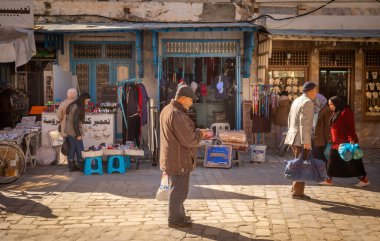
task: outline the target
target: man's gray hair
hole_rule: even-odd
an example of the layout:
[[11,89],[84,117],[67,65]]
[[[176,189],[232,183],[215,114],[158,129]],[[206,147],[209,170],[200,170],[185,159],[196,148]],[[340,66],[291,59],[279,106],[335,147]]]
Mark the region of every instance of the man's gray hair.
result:
[[77,90],[75,88],[71,88],[67,90],[67,98],[71,99],[72,98],[77,98]]

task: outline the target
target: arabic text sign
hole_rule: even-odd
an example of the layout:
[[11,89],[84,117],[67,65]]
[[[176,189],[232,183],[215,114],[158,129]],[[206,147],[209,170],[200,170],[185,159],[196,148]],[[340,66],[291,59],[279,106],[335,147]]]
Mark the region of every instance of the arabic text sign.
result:
[[32,0],[0,0],[0,25],[5,26],[20,28],[32,29],[34,25],[34,21],[33,17],[34,13],[34,6]]
[[205,155],[204,166],[209,167],[222,167],[227,168],[231,167],[232,151],[232,147],[228,145],[207,145],[205,151]]
[[[84,144],[85,148],[94,145],[98,145],[102,143],[105,143],[110,145],[114,144],[115,138],[115,114],[86,114],[83,128],[84,130]],[[55,113],[42,113],[42,132],[48,132],[52,130],[57,130],[59,122],[57,117]]]

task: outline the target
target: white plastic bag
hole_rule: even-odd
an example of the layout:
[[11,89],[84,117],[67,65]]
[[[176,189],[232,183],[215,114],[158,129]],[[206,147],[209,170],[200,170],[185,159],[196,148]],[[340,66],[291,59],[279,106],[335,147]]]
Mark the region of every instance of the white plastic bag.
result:
[[39,165],[49,165],[53,164],[56,160],[57,158],[57,154],[53,147],[41,147],[37,150],[36,155],[36,160]]
[[161,177],[161,181],[160,185],[156,194],[156,199],[159,201],[165,201],[169,200],[169,197],[171,189],[169,182],[169,179],[167,173],[163,172],[162,176]]

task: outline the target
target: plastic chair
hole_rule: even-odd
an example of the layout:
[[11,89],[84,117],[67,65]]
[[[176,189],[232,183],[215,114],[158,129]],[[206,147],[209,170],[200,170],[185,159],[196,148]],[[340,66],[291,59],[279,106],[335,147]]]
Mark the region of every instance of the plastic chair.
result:
[[219,131],[222,130],[230,130],[230,124],[228,123],[213,123],[210,127],[211,131],[212,129],[216,138],[217,137],[219,136]]
[[[103,173],[102,158],[101,156],[98,156],[94,157],[86,157],[85,160],[84,175],[90,175],[94,173],[99,173],[97,174],[102,175]],[[94,160],[94,168],[92,164],[92,163]]]
[[[126,165],[125,161],[124,156],[118,155],[112,155],[108,157],[107,171],[109,175],[110,174],[116,171],[122,174],[124,174],[126,171]],[[117,162],[117,167],[115,167],[115,165]]]

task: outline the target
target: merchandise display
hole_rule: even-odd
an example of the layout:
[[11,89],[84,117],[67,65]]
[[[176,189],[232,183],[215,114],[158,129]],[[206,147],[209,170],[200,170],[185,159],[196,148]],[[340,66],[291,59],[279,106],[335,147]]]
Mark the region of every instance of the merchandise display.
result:
[[269,74],[269,85],[272,85],[271,90],[277,94],[283,91],[287,91],[289,93],[288,97],[291,101],[295,99],[302,94],[302,87],[305,81],[305,72],[303,71],[294,71],[276,70],[272,70],[274,71],[269,71],[268,76]]
[[367,69],[365,76],[366,80],[365,89],[365,93],[366,99],[365,106],[366,112],[364,113],[368,116],[379,116],[380,118],[380,96],[379,98],[380,90],[380,68],[376,68],[378,69]]
[[232,146],[232,149],[235,150],[244,151],[248,151],[249,147],[249,145],[247,141],[246,135],[244,130],[237,131],[227,130],[220,130],[219,133],[219,138],[224,145],[228,145]]

